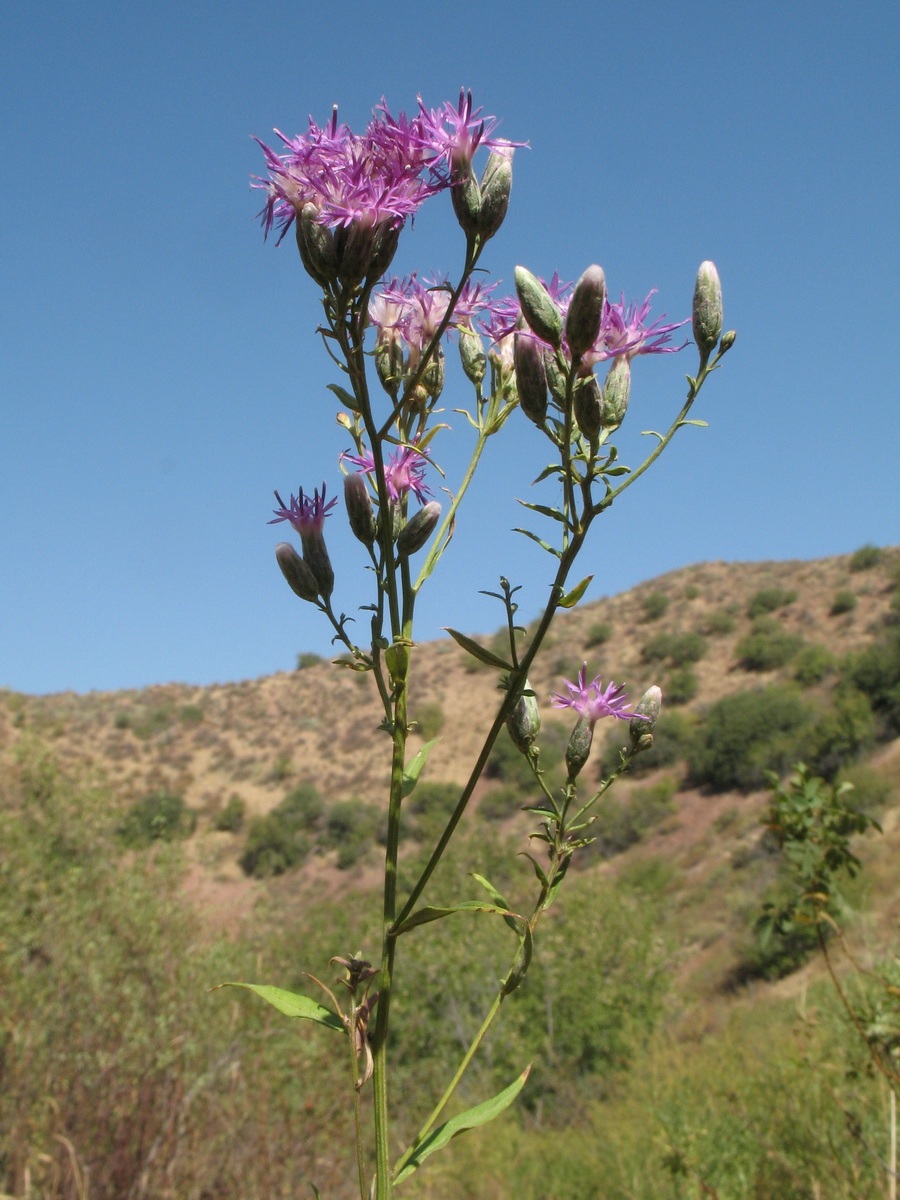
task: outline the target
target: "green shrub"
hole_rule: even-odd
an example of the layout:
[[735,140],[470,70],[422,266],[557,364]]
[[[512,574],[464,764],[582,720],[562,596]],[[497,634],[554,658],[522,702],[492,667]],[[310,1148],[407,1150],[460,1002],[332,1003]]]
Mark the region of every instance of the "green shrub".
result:
[[136,716],[132,717],[131,726],[133,733],[142,740],[148,740],[166,730],[171,724],[175,715],[174,705],[170,703],[165,703],[140,710]]
[[648,623],[659,619],[665,614],[669,606],[669,597],[665,592],[655,591],[642,598],[643,621]]
[[668,660],[675,666],[680,667],[699,661],[707,653],[708,643],[699,632],[689,631],[680,634],[661,632],[649,640],[642,649],[642,656],[646,662]]
[[719,609],[708,613],[704,620],[704,632],[712,636],[720,636],[729,634],[735,630],[735,619],[732,613],[725,609]]
[[323,810],[322,801],[313,785],[306,782],[295,788],[265,816],[254,818],[249,824],[245,849],[239,861],[246,874],[261,877],[281,874],[303,861],[311,850],[310,834],[315,831]]
[[121,711],[116,714],[114,720],[114,727],[117,729],[126,729],[130,727],[131,723],[130,715],[127,712]]
[[214,827],[217,831],[226,832],[236,832],[243,826],[246,808],[244,800],[236,794],[231,796],[214,821]]
[[430,702],[416,707],[414,718],[417,728],[416,732],[425,740],[429,741],[437,737],[443,728],[445,719],[443,709],[438,702]]
[[527,802],[518,788],[513,785],[500,785],[487,791],[482,798],[479,808],[480,813],[487,821],[500,821],[504,820],[520,811]]
[[797,757],[796,749],[799,737],[809,722],[810,712],[803,700],[792,691],[781,687],[772,687],[761,691],[743,692],[719,700],[708,709],[688,752],[688,765],[691,782],[719,792],[734,789],[749,790],[763,784],[765,770],[781,772]]
[[884,637],[862,652],[850,657],[845,665],[842,676],[846,683],[867,696],[873,710],[883,724],[885,733],[889,736],[900,733],[900,628],[892,627]]
[[321,655],[313,652],[299,652],[296,657],[296,670],[301,670],[315,666],[325,661]]
[[849,565],[850,572],[857,572],[873,568],[881,563],[884,556],[881,548],[868,544],[859,549],[852,556]]
[[180,708],[179,714],[180,720],[187,725],[196,725],[201,723],[204,719],[204,713],[202,707],[195,705],[185,705]]
[[837,777],[837,783],[850,783],[854,789],[849,798],[850,804],[856,809],[868,815],[877,816],[890,804],[894,790],[889,780],[877,770],[864,763],[858,763],[842,768]]
[[699,680],[694,672],[685,667],[670,672],[665,678],[663,687],[666,703],[670,705],[679,705],[688,703],[696,697],[699,691]]
[[776,587],[759,590],[749,601],[747,611],[749,617],[754,618],[771,613],[795,601],[797,595],[795,591]]
[[738,641],[736,650],[740,664],[745,670],[764,671],[777,669],[786,665],[798,652],[803,645],[803,639],[798,635],[789,632],[777,621],[761,616],[755,620],[749,634]]
[[809,686],[819,682],[828,674],[836,669],[837,660],[834,654],[821,644],[809,644],[800,649],[794,660],[793,678],[802,685]]
[[604,644],[611,638],[613,631],[612,627],[609,623],[603,622],[599,622],[592,625],[587,632],[586,643],[587,647],[589,648]]
[[146,846],[157,840],[170,841],[187,837],[192,833],[196,825],[196,815],[186,804],[183,797],[164,791],[157,791],[143,798],[131,805],[117,831],[123,842],[133,848]]
[[638,842],[653,828],[676,810],[672,798],[677,787],[674,778],[666,778],[647,788],[634,788],[627,799],[621,799],[613,792],[607,793],[596,805],[593,811],[597,815],[588,833],[596,839],[592,844],[592,850],[607,859],[621,853]]
[[805,740],[803,757],[815,773],[828,780],[833,780],[840,768],[854,761],[874,746],[876,738],[876,722],[868,698],[860,691],[843,687],[836,694],[834,704],[818,719]]
[[685,589],[684,594],[684,598],[689,601],[696,599],[700,594],[700,588],[694,584],[689,584]]
[[830,615],[834,616],[844,614],[853,611],[857,605],[857,597],[855,593],[847,588],[836,592],[830,610]]
[[[539,790],[525,755],[515,747],[506,730],[500,732],[484,771],[484,777],[515,785],[527,797],[533,797]],[[549,720],[544,722],[537,743],[540,749],[540,763],[542,769],[549,772],[554,770],[562,763],[570,734],[570,729],[558,721]]]
[[406,802],[406,811],[413,817],[412,828],[413,835],[421,840],[430,841],[439,836],[460,799],[462,788],[457,784],[446,782],[420,780]]
[[340,869],[346,869],[353,865],[374,842],[374,837],[378,824],[378,811],[374,806],[355,798],[335,803],[326,813],[324,822],[326,843],[337,849],[337,864]]

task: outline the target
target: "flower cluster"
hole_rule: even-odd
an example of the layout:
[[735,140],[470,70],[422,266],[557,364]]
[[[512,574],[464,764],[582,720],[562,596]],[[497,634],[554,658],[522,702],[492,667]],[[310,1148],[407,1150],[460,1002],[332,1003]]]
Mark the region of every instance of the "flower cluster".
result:
[[[401,500],[411,491],[421,504],[425,503],[431,494],[430,490],[424,483],[424,474],[427,463],[427,450],[421,451],[413,445],[400,448],[391,455],[384,469],[385,478],[388,494],[391,500],[396,502]],[[342,458],[358,467],[361,473],[370,474],[374,472],[374,458],[369,450],[358,456],[343,454]]]
[[481,117],[481,110],[472,108],[471,93],[462,92],[456,109],[448,103],[438,110],[427,110],[419,99],[419,113],[410,119],[404,112],[393,118],[384,102],[376,108],[364,133],[358,135],[338,120],[336,107],[325,127],[320,127],[310,118],[307,132],[291,138],[275,129],[285,148],[280,154],[256,138],[265,155],[269,179],[253,179],[252,186],[264,190],[267,198],[260,214],[266,235],[277,226],[279,242],[308,204],[320,224],[333,228],[362,224],[371,228],[385,224],[398,230],[429,196],[451,185],[451,176],[468,166],[477,147],[507,150],[513,144],[491,136],[497,124],[495,117]]

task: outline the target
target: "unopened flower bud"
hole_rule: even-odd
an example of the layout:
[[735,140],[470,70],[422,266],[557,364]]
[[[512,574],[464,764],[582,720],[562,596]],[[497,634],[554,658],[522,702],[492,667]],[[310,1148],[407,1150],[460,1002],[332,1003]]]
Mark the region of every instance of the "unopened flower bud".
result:
[[512,741],[521,752],[526,753],[540,732],[541,718],[536,696],[531,691],[527,679],[525,686],[527,693],[520,696],[516,704],[507,717],[506,724]]
[[367,486],[363,474],[355,473],[345,476],[344,483],[345,505],[351,529],[354,534],[364,545],[371,546],[377,537],[377,524]]
[[602,391],[602,418],[604,427],[615,427],[621,424],[626,412],[630,396],[631,376],[630,364],[625,354],[614,359],[605,379]]
[[405,365],[402,338],[393,330],[388,330],[384,336],[379,336],[374,352],[376,372],[383,388],[395,400],[402,380]]
[[[660,714],[662,699],[661,689],[657,686],[652,686],[643,695],[633,711],[633,715],[629,724],[629,731],[632,744],[637,750],[643,750],[652,745],[652,731]],[[644,738],[649,738],[648,742],[644,742]]]
[[577,425],[581,432],[589,441],[597,437],[603,425],[603,403],[601,389],[595,377],[592,373],[576,387],[574,398],[574,414]]
[[459,351],[463,370],[467,377],[476,387],[480,388],[486,373],[487,360],[480,336],[473,330],[461,326],[458,331],[459,335]]
[[322,532],[318,529],[314,529],[305,534],[301,533],[301,539],[303,550],[303,561],[311,572],[316,582],[319,594],[326,599],[331,595],[334,585],[334,575]]
[[384,221],[377,227],[366,272],[370,282],[375,282],[384,275],[391,263],[398,247],[401,229],[392,225],[389,221]]
[[693,300],[692,321],[694,338],[704,361],[718,343],[722,330],[723,313],[722,292],[718,274],[715,265],[710,261],[704,261],[698,271]]
[[532,273],[522,266],[517,266],[515,270],[515,285],[523,316],[532,331],[542,340],[555,348],[560,347],[562,331],[562,317],[559,309],[544,286]]
[[564,410],[566,405],[566,377],[560,369],[555,354],[549,349],[544,350],[544,363],[547,382],[552,396],[560,409]]
[[444,353],[439,346],[431,356],[420,381],[432,401],[436,401],[442,392],[444,384]]
[[421,508],[406,524],[399,533],[397,540],[397,548],[399,553],[406,556],[411,555],[423,547],[434,530],[440,517],[442,509],[440,503],[436,501],[430,501]]
[[480,186],[481,202],[477,232],[482,241],[486,241],[498,231],[507,213],[511,188],[513,147],[500,147],[491,154],[482,177]]
[[537,425],[541,426],[546,418],[548,405],[547,384],[544,360],[543,348],[529,333],[519,332],[514,335],[514,361],[516,381],[520,405],[524,414]]
[[348,226],[338,228],[336,235],[336,244],[338,248],[339,263],[338,272],[341,283],[347,288],[353,288],[359,285],[369,272],[376,243],[376,228],[357,219]]
[[337,253],[333,234],[331,230],[317,221],[318,210],[314,204],[306,203],[296,218],[296,235],[298,248],[303,266],[318,285],[324,287],[333,284],[337,278]]
[[590,754],[593,736],[593,723],[588,717],[581,717],[572,731],[567,747],[565,756],[568,774],[568,782],[572,783],[576,778],[587,762]]
[[576,284],[569,306],[565,324],[566,338],[573,363],[577,362],[596,340],[600,330],[603,307],[607,292],[604,271],[599,265],[590,265]]
[[275,552],[278,564],[287,582],[296,595],[308,602],[315,602],[319,591],[316,579],[312,572],[291,544],[283,542],[277,545]]
[[719,346],[719,354],[724,355],[733,345],[736,338],[736,331],[732,330],[723,334]]
[[480,186],[473,173],[469,163],[463,174],[452,181],[450,188],[452,206],[460,226],[467,236],[477,235],[481,216],[482,198]]

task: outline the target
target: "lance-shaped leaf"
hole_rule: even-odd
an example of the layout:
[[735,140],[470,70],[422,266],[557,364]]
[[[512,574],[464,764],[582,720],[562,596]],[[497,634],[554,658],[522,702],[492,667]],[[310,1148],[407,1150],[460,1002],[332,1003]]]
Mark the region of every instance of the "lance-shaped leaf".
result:
[[524,535],[537,543],[544,550],[558,558],[562,558],[562,552],[554,548],[535,534],[526,529],[517,527],[513,531]]
[[216,986],[221,987],[230,986],[244,988],[255,992],[281,1012],[289,1017],[309,1019],[326,1027],[344,1032],[345,1026],[340,1016],[311,998],[302,994],[296,994],[275,986],[259,985],[230,981]]
[[559,510],[540,504],[518,500],[517,502],[522,506],[561,523],[568,524],[567,518],[564,513]]
[[507,908],[479,901],[466,901],[453,906],[445,907],[437,907],[427,906],[415,911],[401,923],[393,928],[393,932],[398,935],[418,926],[461,912],[484,912],[498,914],[506,917],[523,919]]
[[567,609],[575,607],[581,599],[594,576],[590,575],[583,580],[573,589],[558,600],[558,606]]
[[503,996],[507,996],[517,989],[527,973],[533,954],[534,943],[532,930],[528,922],[524,923],[520,953],[514,965],[503,984],[501,991]]
[[357,412],[360,411],[359,401],[354,396],[341,386],[336,384],[328,384],[327,387],[341,402],[353,411]]
[[427,1135],[414,1150],[396,1176],[394,1182],[399,1184],[409,1177],[429,1155],[442,1148],[455,1136],[465,1131],[485,1124],[499,1116],[516,1098],[524,1086],[531,1069],[530,1064],[514,1082],[494,1097],[454,1117]]
[[[498,910],[509,910],[509,905],[503,896],[486,878],[475,872],[470,874],[487,892],[493,903],[497,906]],[[511,915],[507,915],[503,917],[505,921],[515,932],[519,933],[519,923],[516,918]]]
[[411,760],[404,772],[401,785],[401,794],[405,798],[411,794],[415,787],[426,762],[430,750],[440,739],[435,738],[425,743]]
[[445,631],[465,650],[474,657],[487,665],[495,667],[500,670],[513,671],[514,667],[508,662],[465,635],[446,626]]

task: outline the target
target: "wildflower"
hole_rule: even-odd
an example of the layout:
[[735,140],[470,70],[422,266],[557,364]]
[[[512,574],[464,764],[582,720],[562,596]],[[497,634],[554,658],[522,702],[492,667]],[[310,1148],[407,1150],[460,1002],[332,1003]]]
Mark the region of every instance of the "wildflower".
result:
[[[430,490],[423,482],[427,462],[428,450],[418,450],[413,444],[400,448],[392,454],[384,468],[385,478],[389,499],[396,502],[401,500],[411,491],[420,503],[425,503],[431,494]],[[345,453],[342,458],[358,467],[363,474],[372,474],[375,468],[373,455],[367,450],[364,454],[356,456]]]
[[482,117],[482,108],[472,108],[472,93],[462,88],[456,108],[448,101],[439,109],[427,110],[419,97],[419,116],[415,124],[420,146],[438,160],[443,160],[455,178],[464,178],[468,173],[476,150],[480,145],[495,151],[525,145],[492,136],[499,123],[494,116]]
[[330,510],[337,502],[336,498],[325,503],[326,488],[323,482],[321,494],[317,488],[312,497],[306,496],[300,488],[296,497],[292,494],[287,506],[276,490],[275,496],[280,508],[274,509],[275,517],[269,523],[288,521],[300,537],[303,549],[303,562],[310,570],[318,587],[318,593],[327,599],[333,590],[334,576],[323,535],[324,521]]
[[623,710],[628,701],[624,684],[618,685],[611,682],[603,689],[599,675],[588,684],[586,679],[587,663],[585,662],[577,677],[577,684],[567,680],[563,681],[570,693],[568,697],[560,693],[552,693],[551,698],[552,705],[557,708],[572,708],[592,726],[600,718],[610,716],[630,721],[632,714]]
[[707,358],[718,342],[722,332],[723,315],[722,290],[715,264],[707,260],[702,263],[698,271],[693,302],[693,330],[695,341],[703,357]]
[[654,353],[674,353],[682,349],[687,342],[679,346],[670,346],[671,334],[690,320],[666,324],[664,314],[648,326],[647,321],[650,311],[650,298],[656,293],[654,288],[640,305],[635,301],[626,304],[623,294],[619,303],[605,303],[600,331],[594,346],[585,353],[583,363],[590,365],[622,354],[629,360],[638,355]]

